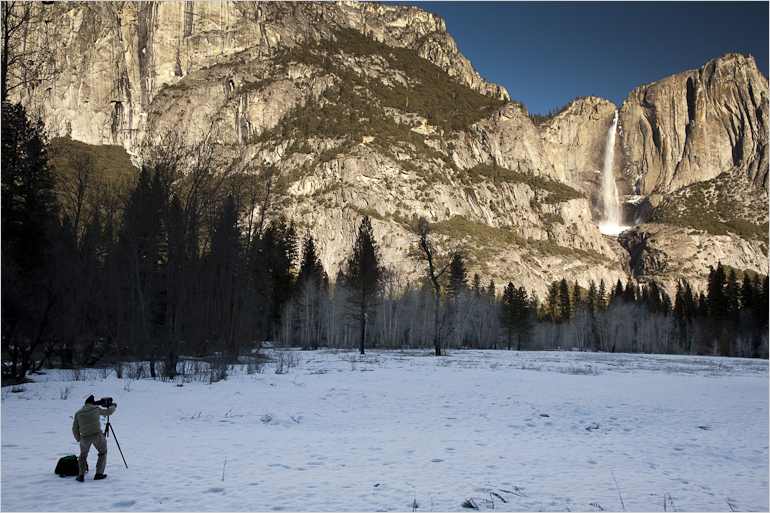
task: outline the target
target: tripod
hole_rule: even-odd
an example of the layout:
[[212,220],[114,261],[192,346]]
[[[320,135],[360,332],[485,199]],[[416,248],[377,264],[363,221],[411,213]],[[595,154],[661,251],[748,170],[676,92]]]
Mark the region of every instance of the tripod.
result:
[[114,437],[120,453],[126,467],[127,468],[129,467],[128,466],[124,457],[116,436],[112,427],[110,423],[110,418],[111,417],[107,416],[107,421],[104,434],[105,434],[105,438],[109,436],[109,431],[112,430],[113,436]]

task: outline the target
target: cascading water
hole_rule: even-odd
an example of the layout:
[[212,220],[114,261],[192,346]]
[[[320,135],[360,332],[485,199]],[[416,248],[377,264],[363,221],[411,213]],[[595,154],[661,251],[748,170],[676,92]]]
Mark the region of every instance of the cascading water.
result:
[[614,118],[606,138],[602,176],[602,196],[604,211],[604,220],[600,223],[599,227],[602,233],[610,235],[617,235],[627,227],[621,225],[622,221],[620,200],[615,182],[614,169],[614,156],[615,136],[617,128],[618,118],[618,112],[616,109]]

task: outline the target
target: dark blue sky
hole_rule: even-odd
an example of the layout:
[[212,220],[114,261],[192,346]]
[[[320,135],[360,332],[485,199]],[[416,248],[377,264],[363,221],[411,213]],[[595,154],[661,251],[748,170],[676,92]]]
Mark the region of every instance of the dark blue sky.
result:
[[609,100],[619,107],[634,88],[680,72],[699,68],[709,60],[731,52],[753,55],[760,71],[768,76],[770,35],[770,3],[766,1],[735,2],[619,2],[413,1],[404,3],[417,6],[441,16],[459,48],[483,78],[506,87],[512,99],[523,102],[530,113],[546,113],[567,103],[578,96],[595,95]]

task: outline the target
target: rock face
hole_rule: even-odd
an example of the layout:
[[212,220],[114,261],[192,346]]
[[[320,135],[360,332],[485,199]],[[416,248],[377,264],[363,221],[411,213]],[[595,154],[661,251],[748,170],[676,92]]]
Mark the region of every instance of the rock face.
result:
[[689,283],[693,289],[705,292],[709,268],[717,262],[739,269],[768,274],[768,247],[766,242],[727,235],[714,235],[693,230],[688,228],[656,223],[647,223],[638,226],[620,236],[620,242],[630,253],[630,265],[639,281],[655,280],[670,297],[674,297],[677,283],[681,280]]
[[[590,281],[612,283],[634,276],[669,286],[678,272],[694,281],[720,258],[730,265],[767,273],[767,240],[728,234],[719,237],[660,222],[643,225],[616,240],[601,234],[596,223],[603,213],[601,172],[616,106],[602,98],[580,98],[549,122],[536,128],[523,105],[511,101],[504,88],[484,81],[457,48],[440,17],[415,8],[352,2],[57,2],[36,6],[47,13],[46,31],[59,43],[53,49],[56,72],[50,84],[22,92],[15,98],[44,119],[51,136],[64,135],[93,144],[120,144],[140,162],[142,151],[173,131],[192,146],[208,136],[216,146],[224,170],[249,173],[273,165],[285,182],[280,211],[314,236],[326,271],[333,277],[350,251],[361,215],[369,214],[386,264],[413,279],[418,271],[416,262],[406,257],[415,238],[407,226],[412,216],[423,216],[435,224],[444,249],[463,247],[472,271],[502,287],[510,280],[544,298],[549,282],[563,278],[587,287]],[[628,207],[626,217],[650,221],[666,205],[666,199],[681,188],[720,177],[741,182],[752,197],[766,198],[768,166],[768,81],[757,70],[752,58],[732,54],[713,60],[703,67],[634,90],[619,110],[613,174]],[[459,83],[499,103],[481,119],[455,130],[433,125],[429,110],[416,108],[414,92],[424,81],[394,55],[406,49],[446,72],[446,82]],[[384,133],[340,134],[331,129],[299,137],[297,111],[315,102],[321,109],[339,109],[346,83],[361,112],[344,112],[363,131],[379,116],[388,118]],[[738,217],[746,222],[767,224],[767,202],[761,201]],[[345,30],[363,37],[380,45],[377,51],[350,49]],[[387,103],[386,95],[402,86],[397,103]],[[449,103],[468,93],[457,90],[443,103]],[[318,45],[333,40],[336,46]]]
[[[607,133],[612,123],[616,108],[611,102],[597,97],[590,97],[577,100],[571,103],[566,110],[544,125],[541,131],[541,136],[547,149],[546,157],[556,173],[556,178],[586,193],[591,201],[594,218],[599,220],[603,212],[602,193],[602,173]],[[615,174],[620,170],[616,168]]]
[[[15,98],[35,106],[35,112],[46,120],[51,135],[68,135],[91,144],[119,144],[136,153],[146,135],[148,110],[158,92],[194,72],[217,65],[237,55],[236,62],[251,61],[305,41],[327,37],[336,28],[352,28],[390,46],[415,48],[421,56],[435,63],[460,82],[501,99],[509,99],[505,88],[485,82],[460,53],[446,29],[442,19],[419,9],[353,2],[189,2],[53,2],[39,5],[50,22],[44,25],[55,42],[53,64],[57,72],[53,81],[43,89],[22,92],[23,96]],[[228,91],[228,81],[217,85],[219,96]]]
[[767,190],[768,168],[768,78],[759,73],[753,58],[735,54],[728,54],[708,62],[700,69],[678,74],[632,91],[620,109],[618,143],[624,180],[631,193],[645,195],[670,192],[695,182],[712,179],[727,171],[732,171],[747,178],[756,186]]

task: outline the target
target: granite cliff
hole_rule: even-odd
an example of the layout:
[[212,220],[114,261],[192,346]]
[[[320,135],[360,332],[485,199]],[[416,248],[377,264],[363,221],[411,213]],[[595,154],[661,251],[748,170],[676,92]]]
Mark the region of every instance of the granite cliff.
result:
[[[610,283],[630,277],[658,281],[669,293],[680,276],[702,289],[709,266],[719,261],[767,274],[768,81],[749,57],[731,54],[713,60],[701,67],[633,90],[620,109],[600,98],[580,98],[549,122],[536,127],[523,105],[511,100],[505,88],[484,81],[457,48],[440,17],[415,8],[347,2],[320,3],[226,2],[59,2],[40,5],[50,21],[45,26],[55,41],[53,80],[15,96],[44,119],[51,135],[65,135],[92,144],[121,144],[139,165],[146,150],[170,132],[180,133],[191,146],[209,135],[225,170],[251,174],[272,166],[284,180],[278,210],[315,235],[324,266],[333,277],[350,248],[360,216],[370,215],[386,263],[411,278],[418,276],[417,263],[405,257],[415,239],[409,227],[414,215],[432,221],[446,248],[463,247],[472,271],[501,286],[511,280],[544,298],[548,283],[562,277],[587,287],[590,280]],[[624,198],[626,223],[640,225],[617,239],[602,235],[597,224],[603,213],[601,173],[607,132],[619,110],[614,165],[616,183]],[[686,199],[702,193],[715,226],[699,226],[686,215]],[[723,191],[738,188],[753,199],[738,210]],[[691,190],[705,182],[709,191]]]

